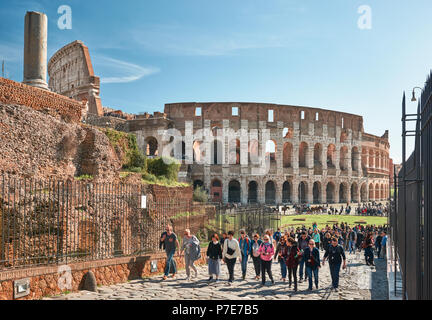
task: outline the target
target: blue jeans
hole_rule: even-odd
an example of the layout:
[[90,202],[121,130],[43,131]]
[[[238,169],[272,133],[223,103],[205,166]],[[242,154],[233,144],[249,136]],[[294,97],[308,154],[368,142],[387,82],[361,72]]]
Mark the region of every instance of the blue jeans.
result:
[[314,268],[308,267],[306,265],[306,273],[308,277],[309,285],[309,289],[312,289],[312,275],[313,273],[314,281],[317,288],[318,286],[318,276],[319,268],[317,267],[313,269]]
[[339,275],[341,264],[342,263],[332,263],[334,264],[329,264],[333,288],[338,288],[339,282]]
[[351,240],[349,242],[349,253],[352,254],[350,253],[355,252],[355,241]]
[[242,258],[241,265],[242,275],[245,276],[247,271],[248,255],[244,255],[242,252]]
[[[304,269],[305,261],[303,256],[299,264],[300,268],[299,269],[299,275],[300,279],[304,279],[303,278]],[[307,273],[306,276],[307,278]]]
[[171,270],[172,273],[176,273],[176,264],[174,258],[173,260],[174,253],[175,255],[175,250],[174,250],[170,252],[165,253],[167,254],[167,256],[165,270],[164,275],[167,276],[168,276]]
[[281,270],[281,274],[283,279],[286,279],[287,273],[287,268],[286,264],[284,260],[280,260],[279,262]]

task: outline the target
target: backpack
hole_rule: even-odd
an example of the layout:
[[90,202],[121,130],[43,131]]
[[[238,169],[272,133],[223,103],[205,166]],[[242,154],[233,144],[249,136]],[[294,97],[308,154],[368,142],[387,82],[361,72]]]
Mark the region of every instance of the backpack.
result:
[[252,253],[254,257],[258,257],[261,255],[258,252],[258,251],[260,247],[261,246],[257,243],[259,242],[255,242],[252,246]]

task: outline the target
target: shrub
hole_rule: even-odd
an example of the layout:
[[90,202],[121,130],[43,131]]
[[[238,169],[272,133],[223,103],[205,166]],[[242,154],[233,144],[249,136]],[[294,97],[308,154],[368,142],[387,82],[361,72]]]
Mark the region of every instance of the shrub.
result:
[[147,159],[147,172],[154,175],[158,177],[164,176],[168,180],[177,181],[179,169],[180,169],[180,163],[173,158],[169,158],[157,157],[159,158]]
[[74,178],[78,181],[87,180],[93,180],[93,176],[91,175],[83,174],[85,175],[81,175],[77,177]]
[[142,176],[143,180],[144,180],[151,183],[156,183],[158,180],[156,176],[152,174],[146,172],[142,174]]
[[204,188],[199,186],[199,187],[196,188],[193,193],[193,200],[198,202],[202,202],[204,203],[208,201],[208,193],[203,189]]

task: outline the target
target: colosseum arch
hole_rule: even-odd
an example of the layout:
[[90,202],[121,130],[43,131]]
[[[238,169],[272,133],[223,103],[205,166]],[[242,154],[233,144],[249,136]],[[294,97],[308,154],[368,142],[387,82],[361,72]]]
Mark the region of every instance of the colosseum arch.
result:
[[370,150],[369,153],[369,166],[367,167],[371,168],[375,168],[375,163],[374,154],[373,150]]
[[270,180],[270,181],[267,182],[265,186],[265,203],[268,204],[274,204],[276,200],[276,187],[274,182]]
[[319,181],[315,181],[313,185],[313,203],[320,203],[321,201],[321,193],[322,195],[321,183]]
[[340,168],[341,171],[345,171],[348,170],[348,150],[347,146],[342,146],[340,150],[340,160],[339,164]]
[[336,148],[334,144],[329,144],[327,148],[327,168],[335,168],[335,167]]
[[223,163],[223,145],[222,141],[218,139],[214,139],[212,143],[211,150],[211,160],[212,164],[219,165]]
[[321,143],[316,143],[314,147],[314,166],[318,166],[321,167],[322,165],[322,158],[323,148]]
[[380,168],[381,168],[380,156],[380,152],[377,151],[375,154],[375,168],[379,169]]
[[204,159],[203,148],[202,149],[203,142],[199,140],[195,140],[193,143],[193,161],[197,163],[203,163]]
[[146,156],[152,157],[154,156],[158,156],[158,142],[156,138],[152,136],[150,136],[145,139]]
[[250,181],[248,185],[248,203],[257,203],[258,201],[258,185],[256,181]]
[[238,139],[231,139],[229,142],[229,164],[240,164],[240,140]]
[[266,157],[269,157],[271,163],[276,161],[276,156],[277,146],[275,141],[273,140],[268,140],[266,143],[266,153],[265,151]]
[[196,179],[198,180],[194,180],[193,183],[193,188],[194,190],[199,187],[203,187],[204,184],[202,180]]
[[186,158],[186,145],[184,141],[180,141],[176,143],[174,147],[171,151],[170,156],[178,160],[185,160]]
[[301,181],[298,186],[298,193],[299,203],[307,203],[307,199],[308,187],[307,182]]
[[249,141],[248,146],[248,160],[250,164],[259,164],[259,144],[258,140],[254,139],[253,139]]
[[233,203],[240,203],[241,201],[241,187],[240,183],[236,180],[232,180],[229,182],[228,189],[228,202]]
[[359,171],[358,164],[358,163],[360,159],[360,154],[358,148],[359,147],[353,147],[351,151],[351,167],[353,171]]
[[339,188],[339,203],[347,203],[348,201],[348,187],[347,183],[343,182],[341,182]]
[[222,201],[222,183],[219,179],[215,179],[211,182],[210,193],[211,197],[214,202],[218,202]]
[[282,189],[282,202],[284,203],[288,203],[292,201],[291,196],[292,192],[291,188],[292,188],[291,184],[289,181],[285,181],[283,184]]
[[326,190],[326,202],[329,203],[334,203],[335,201],[335,184],[331,181],[327,183]]
[[359,190],[358,185],[356,182],[353,182],[351,185],[350,191],[351,195],[351,202],[356,203],[358,202],[358,195]]
[[285,168],[292,167],[293,146],[292,144],[293,143],[287,142],[284,144],[283,151],[283,167]]
[[364,182],[361,186],[360,193],[361,198],[361,202],[367,202],[368,200],[367,184],[365,183]]
[[385,199],[385,189],[384,184],[381,184],[381,189],[380,187],[381,191],[381,194],[380,199],[383,199],[381,200]]
[[305,142],[301,142],[300,146],[299,147],[299,167],[302,168],[307,168],[308,166],[308,144]]
[[380,187],[378,183],[376,183],[375,186],[375,199],[376,201],[380,200]]
[[369,201],[375,200],[375,196],[373,183],[369,184]]

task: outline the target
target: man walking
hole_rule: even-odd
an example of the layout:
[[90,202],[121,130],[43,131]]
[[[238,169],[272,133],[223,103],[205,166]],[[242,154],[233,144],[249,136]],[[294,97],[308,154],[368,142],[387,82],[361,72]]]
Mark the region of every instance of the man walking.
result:
[[343,259],[343,264],[342,268],[345,269],[346,267],[346,258],[343,247],[338,244],[338,239],[335,237],[333,237],[330,245],[328,251],[324,254],[323,265],[325,264],[326,259],[328,259],[332,281],[332,287],[337,293],[339,284],[339,274],[341,265]]
[[173,258],[175,254],[176,248],[179,248],[179,242],[176,235],[173,231],[172,226],[168,225],[166,228],[166,232],[162,233],[160,241],[165,248],[166,254],[167,255],[166,264],[164,272],[163,280],[167,279],[170,272],[173,273],[172,277],[174,278],[176,274],[176,264]]
[[385,231],[382,231],[381,234],[382,235],[381,246],[382,259],[386,259],[386,253],[387,239],[387,235]]
[[[303,280],[303,275],[305,262],[303,253],[306,248],[308,247],[309,241],[311,238],[307,235],[306,231],[302,231],[301,235],[298,241],[298,247],[302,255],[302,258],[299,264],[300,265],[299,272],[299,282],[300,284]],[[307,276],[306,274],[305,279],[306,281]]]
[[306,268],[306,273],[308,277],[309,282],[309,286],[308,290],[312,292],[312,277],[314,278],[315,282],[316,289],[318,289],[318,272],[320,267],[321,267],[320,261],[319,250],[315,247],[315,243],[313,239],[309,240],[308,249],[307,247],[304,251],[304,257]]

